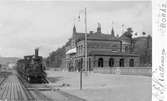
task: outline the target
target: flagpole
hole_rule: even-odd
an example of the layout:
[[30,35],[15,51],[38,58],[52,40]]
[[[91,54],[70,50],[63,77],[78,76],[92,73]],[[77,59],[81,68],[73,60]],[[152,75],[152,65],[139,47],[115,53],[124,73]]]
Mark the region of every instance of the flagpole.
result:
[[[84,23],[85,25],[85,44],[84,42],[85,46],[85,63],[84,61],[85,67],[84,65],[85,68],[83,69],[87,70],[87,16],[86,7],[85,9],[85,13],[84,11],[85,15]],[[83,68],[81,68],[80,73],[80,90],[82,90],[82,74]]]
[[87,63],[87,9],[85,7],[85,68],[88,72]]

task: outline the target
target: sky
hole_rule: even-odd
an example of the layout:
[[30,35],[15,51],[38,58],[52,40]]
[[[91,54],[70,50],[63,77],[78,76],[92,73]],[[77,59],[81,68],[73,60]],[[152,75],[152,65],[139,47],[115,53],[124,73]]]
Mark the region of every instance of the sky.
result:
[[[149,1],[89,1],[56,1],[34,0],[36,1],[30,0],[5,0],[0,2],[0,56],[7,57],[22,57],[25,55],[29,55],[34,54],[34,48],[39,48],[40,50],[39,55],[46,57],[50,54],[49,53],[64,45],[72,35],[72,29],[75,23],[77,32],[84,32],[84,14],[83,12],[84,8],[87,8],[87,25],[88,31],[94,31],[95,33],[97,27],[97,23],[101,23],[102,33],[110,34],[112,27],[114,28],[115,34],[121,35],[121,25],[124,24],[125,28],[132,27],[133,31],[138,33],[139,37],[143,31],[148,34],[152,34],[152,17],[151,2]],[[80,15],[80,22],[78,19],[78,15]]]

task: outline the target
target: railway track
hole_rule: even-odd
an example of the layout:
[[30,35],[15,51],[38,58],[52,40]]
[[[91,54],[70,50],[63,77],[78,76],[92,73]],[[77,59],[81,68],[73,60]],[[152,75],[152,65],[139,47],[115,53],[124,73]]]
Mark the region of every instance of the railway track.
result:
[[53,101],[53,100],[42,94],[37,88],[30,89],[28,88],[32,88],[32,85],[26,82],[27,81],[19,76],[19,79],[22,84],[23,86],[24,84],[24,86],[27,90],[29,94],[30,92],[30,95],[33,95],[34,99],[34,101]]
[[[35,85],[27,83],[25,80],[18,75],[16,74],[18,73],[14,73],[2,80],[1,78],[0,87],[0,101],[2,100],[3,101],[86,101],[77,97],[70,95],[66,93],[62,93],[61,91],[51,91],[51,88],[46,87],[40,84],[35,84]],[[54,94],[54,97],[51,96],[47,94],[42,92],[41,89],[44,90],[46,90],[46,92],[50,92]],[[43,87],[40,89],[38,88]]]
[[0,89],[3,89],[1,88],[5,81],[8,77],[10,74],[11,73],[5,72],[0,72]]
[[[0,78],[0,87],[1,87],[6,79],[6,78]],[[0,88],[1,89],[1,88]]]
[[1,86],[0,95],[0,100],[15,101],[35,101],[35,98],[34,97],[25,87],[17,77],[17,76],[13,74],[14,75],[9,75],[8,78],[7,77],[0,86]]

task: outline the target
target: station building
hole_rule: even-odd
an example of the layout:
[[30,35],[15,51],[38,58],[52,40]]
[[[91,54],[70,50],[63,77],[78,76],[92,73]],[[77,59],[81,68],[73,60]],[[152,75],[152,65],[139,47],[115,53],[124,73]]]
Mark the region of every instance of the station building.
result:
[[84,65],[85,59],[85,33],[78,33],[74,24],[73,31],[73,32],[72,36],[69,41],[66,45],[66,56],[65,60],[66,68],[70,71],[79,71],[81,67],[82,68],[85,70],[91,71],[92,70],[95,68],[102,68],[111,67],[109,68],[116,67],[138,67],[140,62],[139,55],[135,54],[134,49],[134,44],[132,40],[133,40],[131,33],[126,32],[121,35],[120,37],[116,36],[115,35],[113,27],[110,34],[105,34],[101,32],[101,27],[99,24],[96,32],[91,31],[88,33],[87,34],[87,67],[86,69]]

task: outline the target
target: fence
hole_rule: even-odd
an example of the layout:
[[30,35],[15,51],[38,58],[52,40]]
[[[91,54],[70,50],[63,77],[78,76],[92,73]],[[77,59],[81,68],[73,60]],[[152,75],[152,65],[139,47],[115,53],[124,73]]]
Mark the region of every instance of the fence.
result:
[[97,73],[101,73],[114,74],[129,75],[141,75],[148,76],[152,76],[152,68],[150,67],[115,67],[109,68],[111,67],[105,67],[101,68],[97,67],[98,68],[94,68],[93,71]]

